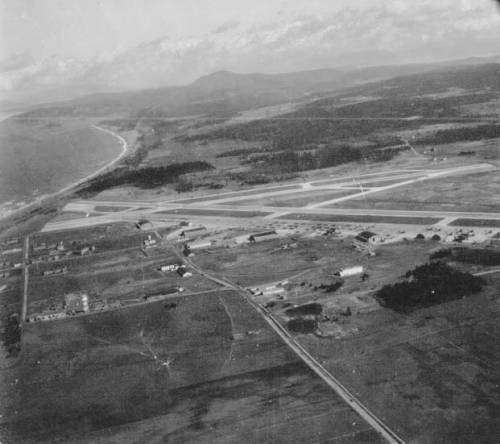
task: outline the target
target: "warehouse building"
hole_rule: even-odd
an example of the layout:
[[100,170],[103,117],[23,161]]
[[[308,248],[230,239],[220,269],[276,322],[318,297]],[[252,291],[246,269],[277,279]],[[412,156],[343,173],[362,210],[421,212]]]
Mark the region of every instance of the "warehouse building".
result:
[[380,236],[375,233],[368,231],[364,231],[355,236],[352,244],[354,248],[364,252],[368,252],[373,255],[372,247],[380,241]]
[[364,270],[362,266],[354,266],[352,267],[344,268],[334,273],[336,276],[343,277],[347,277],[362,274]]
[[184,278],[192,276],[192,272],[188,271],[186,267],[184,266],[182,266],[178,268],[177,271],[180,276]]
[[273,231],[269,231],[253,234],[248,237],[248,241],[252,243],[254,243],[269,240],[276,239],[279,237],[276,231],[272,230]]
[[181,265],[182,264],[171,264],[163,265],[160,267],[160,271],[165,272],[170,272],[177,271]]
[[189,228],[184,230],[179,234],[179,238],[183,239],[190,238],[200,235],[205,232],[206,232],[206,228],[203,226],[199,226],[201,227],[197,227]]
[[207,248],[211,246],[212,245],[210,241],[199,241],[201,242],[187,244],[189,245],[188,246],[189,250],[194,250],[198,249]]
[[67,273],[68,269],[65,265],[64,267],[60,268],[52,269],[43,271],[42,275],[45,276],[49,276],[54,275],[63,274]]

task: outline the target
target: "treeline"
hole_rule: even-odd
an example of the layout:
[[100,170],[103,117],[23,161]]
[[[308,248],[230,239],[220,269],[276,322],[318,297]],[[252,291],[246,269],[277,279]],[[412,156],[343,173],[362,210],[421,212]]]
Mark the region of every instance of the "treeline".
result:
[[436,131],[433,135],[422,138],[414,142],[416,144],[441,144],[452,143],[462,141],[474,141],[489,138],[496,138],[500,137],[500,125],[490,124],[486,124],[473,127],[454,128]]
[[[320,108],[313,108],[306,114],[298,112],[281,116],[276,119],[266,119],[224,127],[210,132],[191,136],[182,136],[175,139],[180,142],[185,143],[196,141],[225,139],[230,140],[258,141],[265,142],[273,151],[288,150],[298,151],[311,144],[329,143],[333,140],[338,140],[371,135],[376,132],[383,130],[396,130],[416,128],[424,121],[402,120],[380,120],[368,118],[359,120],[345,119],[338,120],[330,113]],[[424,123],[432,123],[431,120]]]
[[486,249],[452,248],[447,249],[442,249],[435,252],[430,256],[430,259],[442,259],[447,258],[461,262],[478,265],[489,266],[496,266],[500,265],[500,251]]
[[452,67],[434,71],[400,76],[383,81],[350,88],[344,95],[373,95],[390,97],[399,96],[413,96],[438,93],[447,91],[451,88],[458,88],[466,90],[483,90],[488,89],[494,91],[500,91],[500,64],[496,63],[490,63],[492,64],[472,65],[460,67]]
[[1,337],[4,346],[7,353],[7,357],[16,357],[20,350],[21,339],[21,335],[20,316],[16,313],[12,313],[5,319],[4,326]]
[[131,170],[127,169],[117,170],[107,173],[92,180],[76,193],[80,195],[97,193],[113,187],[127,185],[142,188],[153,188],[177,182],[182,175],[185,174],[210,170],[215,168],[210,163],[203,161],[196,161],[164,166],[146,167],[135,170]]
[[101,125],[108,126],[116,127],[118,131],[130,131],[136,129],[139,118],[130,116],[132,117],[128,118],[112,119],[107,120],[103,120],[99,122]]
[[[380,98],[359,103],[339,106],[338,98],[321,99],[304,106],[293,112],[269,119],[264,119],[224,127],[205,133],[189,136],[181,136],[176,140],[183,142],[224,139],[268,142],[272,150],[302,150],[306,146],[312,144],[327,143],[333,140],[346,139],[354,137],[367,136],[380,131],[410,129],[416,128],[424,124],[435,123],[437,118],[441,123],[448,118],[450,122],[460,121],[461,116],[460,105],[485,102],[497,96],[493,93],[482,93],[453,96],[441,98],[422,97],[418,98],[405,96]],[[406,118],[415,116],[422,118],[414,120]]]
[[244,156],[253,154],[264,151],[265,150],[261,148],[261,149],[253,147],[254,148],[239,148],[223,152],[216,155],[216,158],[222,158],[240,156]]
[[441,262],[431,262],[406,273],[404,282],[386,285],[376,293],[376,297],[383,306],[390,308],[397,312],[406,314],[418,309],[462,298],[481,291],[485,281],[482,278],[461,272]]
[[279,168],[280,172],[291,173],[336,166],[351,162],[356,162],[364,160],[374,162],[389,161],[402,151],[408,149],[407,147],[391,147],[384,149],[362,148],[346,146],[338,147],[324,147],[314,151],[297,152],[295,151],[284,151],[273,153],[252,156],[247,162],[261,167],[263,171]]

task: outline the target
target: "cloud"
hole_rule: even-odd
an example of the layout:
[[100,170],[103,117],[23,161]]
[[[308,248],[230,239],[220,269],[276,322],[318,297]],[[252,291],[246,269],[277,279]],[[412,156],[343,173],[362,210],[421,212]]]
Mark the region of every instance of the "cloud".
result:
[[6,58],[0,61],[0,72],[8,72],[17,70],[25,68],[34,63],[34,58],[30,54],[26,52],[19,53],[13,54]]
[[230,20],[217,27],[213,32],[215,34],[219,34],[236,28],[241,23],[237,20]]
[[4,67],[12,70],[3,83],[17,87],[33,85],[85,83],[110,88],[143,88],[186,83],[211,72],[223,69],[241,72],[281,72],[350,65],[362,66],[461,58],[498,52],[500,37],[500,13],[493,3],[487,0],[462,0],[418,1],[388,0],[384,2],[367,1],[323,13],[301,13],[274,14],[263,20],[227,20],[203,34],[161,37],[106,56],[83,62],[72,60],[53,60],[38,62],[35,69],[19,68],[30,61],[28,57],[19,55],[7,61]]

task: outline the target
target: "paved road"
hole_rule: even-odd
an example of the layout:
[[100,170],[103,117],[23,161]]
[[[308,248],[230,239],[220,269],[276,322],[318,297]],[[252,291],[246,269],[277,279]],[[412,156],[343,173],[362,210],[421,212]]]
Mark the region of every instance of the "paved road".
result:
[[29,272],[29,263],[28,265],[29,257],[29,236],[26,236],[24,244],[23,261],[24,261],[23,274],[24,281],[23,282],[23,297],[21,319],[21,324],[25,322],[27,315],[28,294]]
[[488,270],[480,272],[474,273],[475,276],[482,276],[492,274],[500,273],[500,268],[496,268],[494,269]]

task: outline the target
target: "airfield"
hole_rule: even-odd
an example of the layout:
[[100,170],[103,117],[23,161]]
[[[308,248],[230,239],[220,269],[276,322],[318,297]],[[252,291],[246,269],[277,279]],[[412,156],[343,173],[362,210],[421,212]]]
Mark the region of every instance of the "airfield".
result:
[[[500,331],[495,326],[498,304],[499,266],[459,263],[460,269],[485,278],[485,287],[479,294],[402,315],[382,306],[373,295],[383,286],[396,282],[409,270],[428,261],[430,256],[444,247],[498,248],[500,213],[487,199],[470,199],[462,212],[453,208],[452,193],[437,191],[425,202],[412,201],[422,187],[439,190],[447,181],[478,183],[474,196],[499,173],[495,164],[417,161],[410,167],[393,168],[377,167],[354,174],[325,174],[292,182],[229,191],[142,199],[111,199],[101,196],[86,200],[73,200],[38,233],[16,241],[11,262],[23,264],[7,278],[8,288],[2,295],[3,306],[21,311],[22,339],[19,355],[9,366],[4,359],[1,374],[9,390],[2,404],[0,427],[8,442],[83,442],[81,435],[103,444],[128,440],[155,442],[379,442],[396,443],[437,439],[444,442],[477,441],[500,430],[497,412],[500,401],[498,367]],[[352,248],[358,235],[364,232],[376,233],[376,241],[365,249]],[[341,278],[338,272],[348,267],[361,268],[364,274]],[[406,202],[383,204],[391,193],[403,193]]]
[[33,109],[6,124],[8,199],[25,190],[37,201],[0,222],[0,443],[284,443],[491,443],[500,437],[500,327],[500,256],[499,67],[495,57],[455,63],[375,67],[352,71],[324,70],[270,75],[217,72],[180,87],[92,95]]
[[[449,178],[456,180],[484,173],[496,174],[496,166],[489,164],[454,165],[448,168],[406,169],[385,171],[307,181],[293,184],[262,186],[248,190],[210,194],[189,198],[165,200],[117,201],[100,200],[72,201],[63,209],[70,217],[48,223],[43,231],[60,230],[105,223],[124,221],[135,221],[140,217],[148,219],[152,224],[160,224],[173,218],[195,217],[208,223],[212,218],[218,221],[237,218],[254,219],[271,223],[282,220],[342,223],[359,223],[422,226],[432,225],[438,227],[500,227],[500,213],[493,211],[447,211],[445,205],[442,210],[430,209],[410,210],[413,203],[409,202],[400,209],[389,209],[371,208],[371,198],[379,194],[389,193],[402,188],[418,190],[421,185],[428,182],[431,186]],[[365,208],[349,208],[352,201]]]

